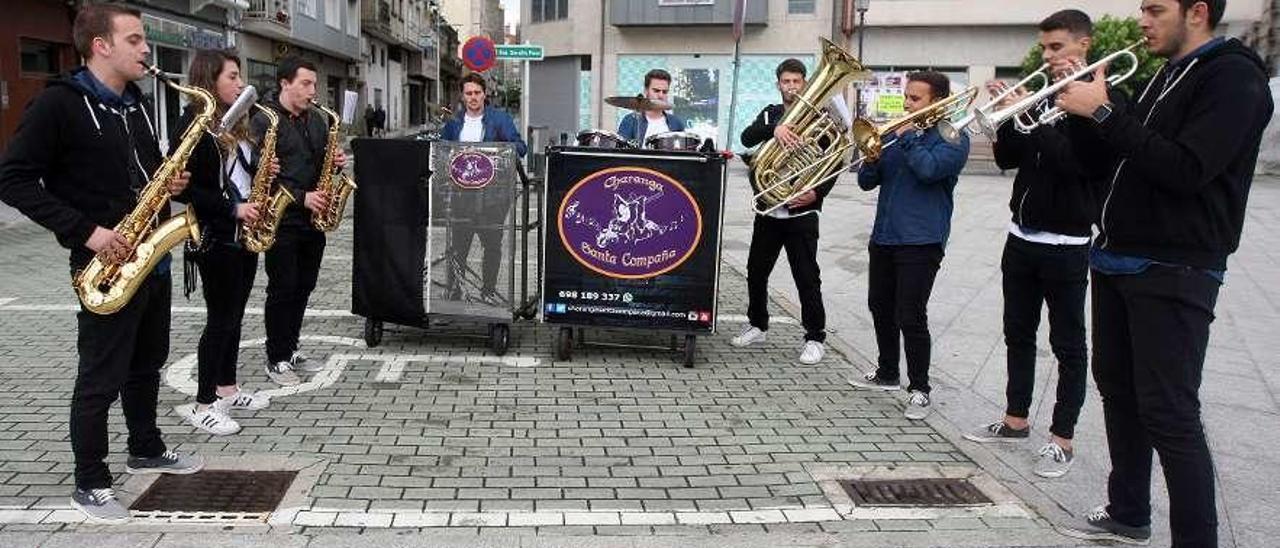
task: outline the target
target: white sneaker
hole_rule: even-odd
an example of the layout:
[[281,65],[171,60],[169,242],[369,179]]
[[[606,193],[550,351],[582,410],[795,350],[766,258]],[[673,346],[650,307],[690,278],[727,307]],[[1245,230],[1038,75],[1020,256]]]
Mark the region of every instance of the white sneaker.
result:
[[929,395],[920,391],[911,391],[907,405],[904,411],[904,415],[907,419],[916,420],[922,420],[928,416],[931,410],[931,403]]
[[240,389],[233,395],[219,398],[214,404],[220,407],[224,413],[228,412],[233,409],[237,409],[255,411],[266,408],[270,402],[269,397],[264,395]]
[[225,413],[216,405],[209,405],[205,410],[194,410],[189,417],[189,422],[197,428],[211,434],[221,436],[234,434],[241,430],[240,425]]
[[266,367],[266,373],[271,380],[284,387],[295,386],[301,384],[301,380],[294,371],[292,364],[288,361],[282,361],[274,363],[269,363]]
[[825,345],[820,342],[810,340],[805,342],[799,357],[799,362],[803,364],[810,365],[819,363],[825,355]]
[[765,341],[767,337],[766,332],[759,329],[754,326],[747,325],[740,333],[731,340],[731,344],[736,347],[744,347]]
[[321,372],[324,368],[324,364],[310,359],[300,351],[295,350],[291,355],[290,362],[294,369],[310,373]]

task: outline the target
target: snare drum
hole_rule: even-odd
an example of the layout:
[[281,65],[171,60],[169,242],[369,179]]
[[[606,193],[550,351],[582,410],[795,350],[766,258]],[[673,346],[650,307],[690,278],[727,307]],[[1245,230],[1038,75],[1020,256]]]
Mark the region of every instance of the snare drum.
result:
[[666,132],[657,134],[650,137],[645,141],[646,148],[658,150],[673,151],[697,151],[703,141],[703,137],[695,132]]
[[596,129],[584,130],[578,133],[576,139],[578,146],[585,147],[623,149],[634,148],[632,144],[620,135],[611,131]]

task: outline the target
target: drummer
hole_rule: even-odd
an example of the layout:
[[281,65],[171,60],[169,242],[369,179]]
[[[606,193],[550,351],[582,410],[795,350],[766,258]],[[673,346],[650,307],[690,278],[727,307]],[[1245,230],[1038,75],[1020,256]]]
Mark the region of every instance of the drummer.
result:
[[[636,143],[643,143],[650,137],[661,133],[683,131],[687,128],[684,120],[662,108],[632,112],[623,118],[619,126],[618,133],[624,138]],[[644,93],[645,98],[663,105],[670,105],[668,98],[672,77],[666,70],[654,69],[645,74]]]

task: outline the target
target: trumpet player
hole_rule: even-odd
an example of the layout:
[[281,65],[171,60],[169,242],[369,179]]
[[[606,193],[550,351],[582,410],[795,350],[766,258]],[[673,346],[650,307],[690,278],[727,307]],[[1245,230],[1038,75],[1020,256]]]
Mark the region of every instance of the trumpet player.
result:
[[1228,256],[1237,249],[1263,130],[1273,112],[1264,62],[1237,40],[1213,37],[1227,4],[1222,0],[1142,0],[1139,22],[1150,53],[1168,60],[1149,82],[1139,85],[1136,102],[1109,94],[1101,67],[1091,82],[1072,82],[1056,99],[1057,106],[1095,126],[1100,144],[1119,157],[1101,186],[1102,207],[1090,258],[1092,274],[1093,372],[1102,400],[1111,463],[1106,504],[1088,513],[1074,536],[1144,543],[1150,539],[1152,450],[1159,455],[1168,488],[1172,546],[1212,547],[1218,545],[1213,464],[1201,421],[1198,394],[1218,291],[1224,282]]
[[[818,364],[825,355],[825,312],[821,292],[820,270],[817,261],[819,218],[823,200],[835,184],[833,179],[794,198],[788,203],[765,214],[755,214],[747,267],[749,324],[730,341],[734,346],[743,347],[764,342],[769,328],[768,295],[768,279],[782,250],[786,249],[787,257],[801,302],[801,314],[806,336],[798,360],[804,364]],[[743,146],[751,148],[773,137],[788,149],[799,145],[800,140],[795,128],[779,123],[787,109],[792,107],[805,86],[807,72],[803,63],[796,59],[786,59],[778,66],[775,72],[783,103],[766,106],[740,136]],[[755,177],[754,168],[748,176]]]
[[[855,387],[891,391],[900,389],[900,336],[904,347],[907,364],[909,399],[904,414],[908,419],[919,420],[927,416],[931,406],[929,376],[931,341],[927,317],[927,305],[949,233],[953,208],[953,191],[969,152],[969,138],[962,134],[954,144],[943,139],[935,124],[924,130],[913,124],[904,124],[897,131],[897,141],[878,160],[865,162],[857,175],[859,186],[865,190],[880,189],[869,247],[869,277],[868,300],[878,347],[877,369],[861,379],[850,381]],[[944,74],[931,71],[909,73],[905,90],[905,111],[915,113],[945,100],[950,94],[950,81]]]
[[[1074,151],[1068,132],[1086,121],[1068,118],[1053,126],[1040,124],[1026,134],[1012,123],[1002,124],[993,145],[995,160],[1001,169],[1018,169],[1008,207],[1012,213],[1002,259],[1003,325],[1007,355],[1006,407],[1004,417],[963,436],[975,442],[1018,442],[1030,437],[1029,413],[1035,381],[1036,341],[1042,304],[1048,308],[1051,347],[1058,362],[1057,388],[1049,441],[1039,451],[1034,473],[1051,479],[1068,473],[1074,461],[1072,439],[1086,391],[1087,361],[1084,308],[1088,279],[1088,259],[1093,203],[1088,174]],[[1069,8],[1055,13],[1041,21],[1039,38],[1048,75],[1065,76],[1084,63],[1092,41],[1092,23],[1087,13]],[[995,108],[1009,108],[1027,95],[1023,89],[1007,89],[1001,81],[991,81],[986,89],[1002,98]],[[1038,117],[1053,102],[1047,101],[1027,114]]]
[[[193,426],[213,435],[229,435],[240,431],[240,426],[230,415],[231,410],[260,410],[269,404],[267,397],[239,388],[236,375],[241,331],[245,308],[258,266],[257,254],[246,250],[239,240],[239,228],[243,222],[256,222],[259,213],[256,205],[246,202],[254,172],[273,166],[259,166],[247,122],[242,121],[218,136],[207,134],[198,142],[189,162],[192,180],[183,197],[192,204],[204,233],[199,249],[188,248],[185,290],[188,296],[195,286],[193,264],[198,270],[207,311],[206,323],[198,344],[196,403],[186,417]],[[244,88],[237,51],[229,50],[199,50],[194,54],[188,73],[191,84],[213,92],[218,104],[218,119],[234,103]],[[176,127],[186,127],[194,117],[193,109],[189,106]]]
[[[280,386],[295,386],[302,382],[294,369],[318,373],[323,364],[309,360],[299,350],[300,332],[309,297],[316,284],[326,243],[325,234],[311,225],[309,216],[324,212],[331,197],[316,189],[324,159],[327,142],[328,123],[325,116],[311,109],[311,101],[316,95],[317,72],[314,63],[295,57],[287,57],[281,60],[277,68],[278,95],[268,106],[277,112],[279,119],[276,153],[279,163],[278,183],[284,186],[297,200],[288,206],[279,225],[276,242],[265,254],[265,268],[268,279],[264,316],[266,332],[267,376]],[[251,127],[255,136],[265,135],[268,121],[260,112],[252,118]],[[339,168],[346,164],[345,152],[338,150],[334,164]]]
[[[70,269],[73,273],[87,266],[95,254],[104,262],[119,264],[134,255],[130,240],[112,228],[136,208],[138,194],[164,160],[141,90],[134,82],[146,76],[144,62],[149,51],[139,10],[114,4],[88,4],[79,9],[72,27],[74,45],[85,63],[67,78],[54,81],[30,105],[0,165],[0,199],[55,234],[59,243],[70,250]],[[123,523],[131,516],[112,491],[113,479],[105,460],[109,449],[108,410],[117,398],[121,399],[128,433],[128,456],[125,469],[130,474],[157,473],[191,474],[203,468],[203,460],[169,451],[155,422],[161,368],[169,355],[171,280],[167,257],[153,271],[125,306],[113,314],[97,314],[83,307],[77,314],[78,367],[72,397],[69,430],[75,465],[75,486],[70,503],[94,523]],[[167,182],[167,191],[174,196],[185,190],[190,175],[184,173]],[[159,216],[168,217],[167,203]]]

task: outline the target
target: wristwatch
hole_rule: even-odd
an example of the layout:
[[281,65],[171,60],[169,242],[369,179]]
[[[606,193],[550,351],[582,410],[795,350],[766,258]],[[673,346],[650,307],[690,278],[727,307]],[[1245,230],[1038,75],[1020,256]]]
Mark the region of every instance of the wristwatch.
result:
[[1104,103],[1097,108],[1091,115],[1091,117],[1096,123],[1101,124],[1113,113],[1113,106],[1109,103]]

